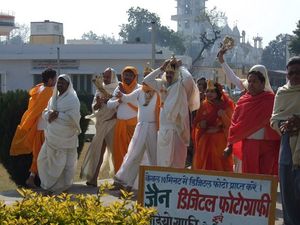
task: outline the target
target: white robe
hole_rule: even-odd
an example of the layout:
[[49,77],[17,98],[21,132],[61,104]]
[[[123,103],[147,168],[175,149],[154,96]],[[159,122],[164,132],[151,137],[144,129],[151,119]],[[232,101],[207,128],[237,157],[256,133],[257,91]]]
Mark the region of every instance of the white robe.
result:
[[62,75],[58,77],[62,77],[70,82],[67,91],[60,96],[57,96],[57,87],[55,86],[52,98],[50,99],[47,107],[43,113],[43,118],[48,121],[50,111],[53,110],[59,111],[58,118],[50,123],[47,123],[47,127],[45,131],[45,140],[38,157],[38,166],[39,176],[41,180],[41,187],[44,189],[59,193],[69,188],[72,184],[75,173],[77,161],[78,134],[81,132],[79,123],[80,119],[80,104],[75,91],[72,86],[71,80],[67,75]]
[[[197,87],[192,77],[184,67],[179,67],[179,73],[178,80],[168,87],[166,88],[166,82],[162,79],[155,79],[163,72],[159,69],[157,69],[144,78],[144,82],[151,87],[159,92],[164,100],[164,104],[160,112],[160,128],[158,133],[157,150],[157,165],[159,166],[179,168],[184,168],[187,154],[187,146],[189,145],[190,137],[189,114],[189,109],[192,111],[198,109],[200,105],[199,92]],[[162,96],[164,92],[166,92],[166,96]]]
[[[100,174],[101,178],[108,178],[114,173],[113,162],[112,164],[113,141],[114,129],[116,121],[114,117],[116,110],[112,109],[108,109],[105,103],[100,109],[94,112],[96,119],[96,133],[90,145],[82,165],[80,177],[88,180],[86,181],[92,181],[96,175],[98,177],[97,167],[100,159],[103,142],[105,141],[107,147],[103,157],[103,162],[100,169]],[[111,85],[102,85],[108,92],[112,94],[113,90],[117,87],[117,83],[112,83]],[[92,107],[96,104],[96,97],[99,96],[101,97],[103,94],[97,91],[93,102]]]
[[[141,87],[130,94],[121,96],[124,103],[135,101],[139,102],[138,103],[138,122],[135,129],[134,133],[128,148],[128,151],[124,158],[121,166],[115,177],[125,185],[133,187],[139,171],[139,166],[147,164],[152,165],[156,165],[157,157],[156,158],[157,136],[157,119],[155,113],[157,97],[158,97],[156,93],[154,95],[147,106],[143,106],[145,102],[145,94]],[[143,158],[145,153],[147,155]]]

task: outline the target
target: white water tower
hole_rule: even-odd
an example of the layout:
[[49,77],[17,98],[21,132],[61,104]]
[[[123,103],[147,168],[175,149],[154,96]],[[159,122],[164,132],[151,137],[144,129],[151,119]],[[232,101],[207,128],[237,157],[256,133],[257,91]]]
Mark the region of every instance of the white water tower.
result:
[[15,25],[15,17],[13,13],[11,12],[4,12],[0,11],[0,37],[3,36],[5,36],[8,40],[11,31],[16,28]]

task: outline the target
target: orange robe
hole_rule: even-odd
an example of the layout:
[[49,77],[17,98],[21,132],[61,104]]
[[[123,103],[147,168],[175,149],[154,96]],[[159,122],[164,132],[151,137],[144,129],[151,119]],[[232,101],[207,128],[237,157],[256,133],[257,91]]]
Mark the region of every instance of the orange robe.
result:
[[118,118],[115,126],[114,141],[114,162],[115,172],[117,172],[121,166],[123,161],[124,156],[126,155],[129,144],[134,133],[135,128],[137,123],[137,119],[135,116],[134,118],[127,120],[123,120],[119,119]]
[[[277,175],[277,165],[280,141],[279,142],[280,137],[270,126],[270,122],[274,101],[274,94],[270,92],[264,92],[254,97],[247,93],[241,97],[238,101],[233,115],[229,133],[228,142],[233,145],[233,153],[240,159],[242,159],[243,164],[243,172],[246,173],[269,174]],[[248,136],[263,128],[265,129],[263,140],[247,139]]]
[[[234,107],[233,103],[230,99],[226,97],[226,102],[222,102],[219,106],[207,100],[203,101],[202,105],[198,111],[193,123],[193,136],[194,146],[193,169],[215,170],[222,171],[233,171],[233,161],[231,156],[226,158],[223,156],[223,152],[226,147],[227,143],[228,132]],[[202,121],[206,121],[206,128],[200,128],[198,124]],[[225,112],[222,116],[218,116],[218,110],[224,110]]]
[[[123,161],[123,159],[127,152],[129,144],[133,135],[137,122],[137,117],[132,118],[127,120],[117,119],[115,127],[114,138],[114,144],[113,153],[114,163],[115,173],[118,173],[117,172],[121,166]],[[128,66],[123,69],[122,73],[127,70],[131,70],[135,75],[135,77],[131,84],[129,85],[126,84],[123,79],[123,76],[121,76],[122,81],[119,85],[119,88],[122,93],[127,94],[132,93],[135,89],[137,84],[137,80],[138,72],[135,67],[129,66]],[[137,112],[138,111],[138,107],[130,103],[127,103],[128,106]]]
[[50,98],[51,98],[53,89],[52,87],[46,87],[41,91],[43,84],[38,84],[29,91],[30,99],[29,98],[28,108],[23,115],[20,123],[17,128],[13,139],[11,144],[10,151],[10,155],[15,156],[24,154],[28,154],[33,153],[33,159],[31,168],[31,172],[37,173],[37,157],[44,140],[44,135],[43,131],[37,129],[38,122],[41,115],[43,111],[46,107]]

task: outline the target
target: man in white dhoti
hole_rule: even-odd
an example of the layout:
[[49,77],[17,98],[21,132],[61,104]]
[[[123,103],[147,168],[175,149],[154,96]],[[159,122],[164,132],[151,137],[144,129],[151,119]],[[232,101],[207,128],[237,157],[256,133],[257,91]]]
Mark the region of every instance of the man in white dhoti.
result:
[[[182,66],[180,61],[177,61],[174,57],[170,60],[167,60],[161,67],[155,70],[146,77],[145,77],[143,82],[160,93],[161,101],[160,120],[160,126],[158,134],[157,151],[157,163],[159,166],[179,168],[184,168],[187,154],[187,146],[189,145],[190,137],[189,110],[193,111],[199,108],[200,104],[199,95],[199,91],[190,73]],[[163,73],[162,78],[156,78]]]
[[72,84],[71,78],[67,75],[64,74],[59,76],[52,95],[47,107],[43,113],[43,117],[47,122],[47,127],[45,131],[45,140],[38,158],[38,169],[41,182],[41,187],[46,190],[57,193],[67,190],[72,185],[77,163],[77,157],[78,135],[81,132],[79,123],[80,119],[80,103]]
[[143,83],[142,87],[138,89],[127,95],[120,92],[117,97],[119,97],[123,103],[138,101],[138,122],[135,129],[133,136],[129,145],[127,153],[124,158],[121,166],[114,179],[114,184],[116,189],[124,187],[129,188],[135,187],[134,186],[135,181],[138,175],[139,167],[143,162],[142,162],[144,154],[146,154],[147,164],[150,165],[156,165],[157,143],[157,134],[159,117],[160,103],[160,99],[158,93],[147,85]]
[[[115,118],[116,110],[114,109],[108,109],[106,104],[112,95],[113,92],[118,85],[118,80],[115,71],[111,68],[107,68],[103,74],[103,81],[102,88],[97,88],[97,90],[92,104],[93,114],[96,119],[96,133],[90,145],[82,165],[80,177],[88,180],[86,183],[88,185],[97,186],[97,180],[99,173],[100,167],[105,164],[109,164],[113,149],[113,145],[114,129],[116,122],[116,116]],[[107,154],[106,161],[103,162],[104,153]],[[113,168],[108,168],[106,169],[113,170]]]

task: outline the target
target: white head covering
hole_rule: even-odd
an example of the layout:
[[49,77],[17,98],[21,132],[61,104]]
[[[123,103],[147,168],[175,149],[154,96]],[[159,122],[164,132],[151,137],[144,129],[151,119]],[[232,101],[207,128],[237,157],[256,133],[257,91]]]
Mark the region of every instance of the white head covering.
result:
[[52,97],[50,100],[50,109],[55,110],[61,111],[66,113],[68,110],[68,115],[72,118],[79,134],[81,131],[79,122],[80,120],[80,103],[75,90],[73,88],[72,81],[70,77],[66,74],[63,74],[59,76],[57,80],[61,78],[65,79],[69,84],[69,85],[67,89],[62,95],[58,96],[57,84],[58,82],[55,85]]
[[[60,78],[62,78],[68,82],[69,84],[69,85],[66,91],[60,97],[60,98],[70,93],[71,94],[76,96],[77,99],[77,95],[73,87],[72,81],[68,74],[62,74],[58,77],[57,81]],[[56,110],[57,106],[57,100],[58,94],[57,83],[59,82],[56,82],[53,92],[51,100],[50,106],[52,110]]]
[[[111,83],[109,84],[105,84],[103,81],[102,85],[105,90],[109,93],[112,94],[118,85],[118,79],[116,73],[116,72],[113,68],[109,67],[104,70],[104,72],[105,72],[109,70],[111,71]],[[96,90],[96,95],[99,95],[100,94],[98,90]],[[101,74],[100,76],[102,76]]]
[[[267,70],[265,66],[263,65],[254,65],[249,71],[249,73],[256,71],[261,72],[265,79],[265,86],[264,91],[268,91],[274,93],[274,92],[270,84],[270,83]],[[248,81],[246,80],[243,81],[243,85],[247,90],[248,88]]]

